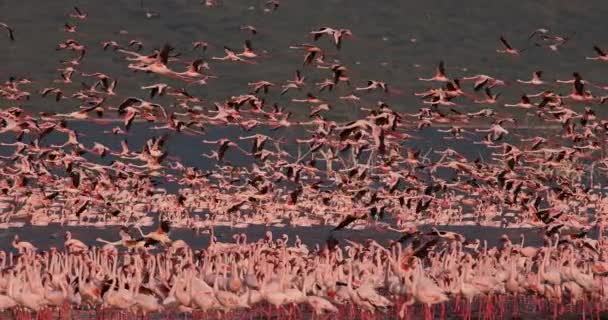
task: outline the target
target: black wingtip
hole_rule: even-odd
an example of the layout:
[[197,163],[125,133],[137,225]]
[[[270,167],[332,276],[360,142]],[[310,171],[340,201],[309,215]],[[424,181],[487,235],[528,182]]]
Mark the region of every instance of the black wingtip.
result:
[[166,220],[162,220],[160,226],[161,230],[167,233],[170,231],[170,222]]

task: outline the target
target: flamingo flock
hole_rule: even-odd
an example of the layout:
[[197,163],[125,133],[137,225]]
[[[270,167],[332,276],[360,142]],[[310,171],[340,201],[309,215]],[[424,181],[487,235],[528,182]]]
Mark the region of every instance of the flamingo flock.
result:
[[[198,317],[371,318],[431,319],[453,317],[491,319],[520,315],[600,317],[607,310],[608,242],[605,237],[608,209],[605,187],[608,164],[605,147],[608,124],[597,112],[608,99],[608,87],[572,71],[572,79],[551,79],[550,70],[536,70],[528,80],[504,78],[500,75],[458,74],[444,59],[413,78],[427,89],[410,94],[421,99],[416,113],[382,101],[403,95],[398,83],[362,78],[355,65],[344,65],[350,41],[361,41],[354,26],[317,26],[285,48],[257,48],[260,26],[238,25],[234,31],[244,36],[242,48],[192,39],[187,45],[158,39],[111,39],[93,44],[80,29],[94,13],[74,6],[61,30],[66,36],[54,49],[64,57],[57,68],[58,78],[49,83],[12,76],[0,85],[0,229],[53,225],[92,228],[120,227],[117,239],[77,239],[67,231],[63,248],[40,249],[23,234],[15,235],[8,250],[0,251],[0,310],[19,319],[73,318],[89,314],[111,318],[189,315]],[[227,75],[215,71],[220,63],[255,71],[273,63],[275,53],[293,56],[299,63],[285,72],[285,80],[248,79],[241,91],[221,101],[211,101],[191,89],[212,86]],[[529,52],[548,48],[551,55],[576,39],[575,34],[561,35],[541,27],[512,46],[505,36],[496,34],[498,49],[488,48],[506,59],[524,59]],[[445,229],[445,225],[537,230],[544,243],[534,245],[502,235],[496,245]],[[299,236],[290,243],[288,234],[275,239],[270,231],[263,238],[248,242],[246,228],[256,225],[278,228],[290,226],[305,230],[328,225],[332,230],[307,247]],[[123,80],[85,64],[92,52],[101,52],[134,75]],[[399,234],[388,242],[337,240],[344,229]],[[172,228],[189,228],[209,235],[210,244],[206,249],[171,236]],[[31,112],[26,104],[33,96],[47,103],[79,105],[65,112]],[[20,40],[20,26],[2,22],[0,27],[8,32],[5,47],[28,46]],[[596,56],[580,57],[581,63],[605,64],[608,56],[599,44],[588,44]],[[186,161],[174,146],[186,139],[197,141],[186,149],[200,153],[197,162]],[[220,243],[214,233],[217,226],[242,230],[232,242]],[[339,121],[331,111],[346,106],[353,121]],[[264,4],[264,15],[284,9],[275,0]],[[431,132],[442,140],[425,149],[419,146]],[[222,10],[215,1],[203,1],[210,10]],[[238,132],[237,139],[216,132]],[[141,91],[124,92],[130,83]],[[142,228],[157,225],[155,230],[144,234]],[[546,130],[523,125],[531,121]],[[512,102],[503,92],[520,97]],[[165,44],[159,47],[148,44],[154,40]],[[146,11],[147,19],[159,14]]]
[[[211,317],[280,317],[299,318],[335,316],[352,317],[385,317],[392,314],[405,319],[432,318],[458,315],[470,320],[475,306],[475,317],[490,319],[529,313],[559,315],[576,312],[597,318],[608,302],[602,291],[607,281],[608,264],[598,259],[591,245],[579,239],[563,240],[559,236],[545,237],[544,247],[525,246],[524,238],[513,240],[503,235],[500,246],[489,247],[487,243],[467,242],[461,234],[434,229],[425,233],[412,226],[402,231],[403,237],[390,242],[387,248],[373,240],[359,243],[346,240],[343,246],[331,237],[324,244],[308,247],[298,236],[292,244],[285,234],[276,240],[270,231],[260,240],[249,242],[245,233],[233,235],[234,242],[219,242],[211,230],[209,247],[201,250],[194,249],[182,240],[171,240],[168,235],[168,222],[163,221],[157,230],[133,237],[130,228],[122,227],[117,241],[96,239],[104,245],[90,247],[66,232],[64,247],[39,252],[34,245],[15,236],[12,244],[19,253],[1,251],[0,308],[20,319],[28,319],[34,311],[39,318],[64,318],[91,313],[103,317],[129,316],[144,317],[159,313],[169,316],[186,313],[194,318]],[[154,244],[162,244],[165,251],[156,253],[149,251]]]

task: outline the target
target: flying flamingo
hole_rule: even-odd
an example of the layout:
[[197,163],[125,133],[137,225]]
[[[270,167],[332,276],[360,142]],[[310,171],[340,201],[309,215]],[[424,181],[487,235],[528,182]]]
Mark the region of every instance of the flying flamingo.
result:
[[430,81],[447,82],[450,80],[449,79],[446,75],[445,70],[445,66],[443,61],[440,61],[436,69],[436,72],[434,77],[430,78],[418,78],[418,80],[423,81]]
[[501,36],[500,39],[501,44],[503,45],[504,49],[497,49],[496,51],[499,53],[505,53],[511,55],[517,56],[519,55],[527,49],[521,49],[521,50],[513,48],[507,41],[504,36]]
[[608,54],[603,51],[599,46],[595,45],[593,48],[598,54],[597,56],[593,57],[586,57],[587,60],[595,60],[604,61],[608,61]]
[[15,40],[14,35],[14,30],[5,23],[0,22],[0,27],[5,29],[8,32],[9,38],[12,42],[13,41]]

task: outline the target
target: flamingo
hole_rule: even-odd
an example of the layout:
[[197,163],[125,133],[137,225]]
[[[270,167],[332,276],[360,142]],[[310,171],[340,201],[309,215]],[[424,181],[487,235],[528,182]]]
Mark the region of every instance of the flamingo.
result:
[[430,78],[418,78],[418,80],[423,81],[431,81],[446,82],[450,81],[445,72],[445,65],[443,61],[440,61],[436,69],[436,72],[434,77]]
[[608,61],[608,54],[602,50],[599,46],[595,45],[594,45],[593,49],[597,52],[598,55],[594,57],[586,57],[587,60],[591,60]]
[[431,319],[430,311],[430,307],[433,305],[442,303],[448,301],[448,298],[440,287],[434,282],[426,277],[422,273],[422,269],[418,261],[418,266],[413,276],[413,280],[411,285],[412,289],[412,295],[415,300],[425,305],[425,319]]
[[20,252],[18,253],[33,253],[37,251],[37,249],[34,245],[29,242],[20,240],[19,236],[15,235],[12,242],[12,246]]
[[64,246],[68,252],[74,253],[75,252],[82,252],[88,250],[88,246],[81,241],[77,239],[72,238],[71,232],[70,231],[66,231],[65,235],[65,239]]
[[0,27],[5,29],[8,32],[9,38],[12,42],[13,41],[15,40],[14,35],[14,30],[5,23],[0,22]]

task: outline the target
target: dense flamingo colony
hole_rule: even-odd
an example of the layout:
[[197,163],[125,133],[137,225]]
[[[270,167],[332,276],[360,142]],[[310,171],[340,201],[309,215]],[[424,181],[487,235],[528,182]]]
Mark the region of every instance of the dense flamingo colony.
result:
[[[0,132],[14,141],[1,144],[0,214],[1,228],[17,228],[25,225],[120,226],[119,240],[97,239],[97,246],[88,245],[66,233],[65,247],[44,251],[15,235],[12,252],[0,252],[0,308],[19,318],[73,318],[75,310],[113,317],[187,313],[197,317],[317,317],[335,313],[347,317],[435,318],[455,315],[488,319],[523,314],[578,314],[598,317],[606,308],[606,200],[602,187],[608,167],[603,148],[608,124],[593,112],[607,99],[608,86],[591,83],[575,72],[571,80],[546,80],[539,70],[529,80],[507,79],[486,75],[448,75],[442,61],[431,78],[419,78],[429,84],[428,91],[413,93],[422,99],[417,113],[406,113],[384,102],[365,106],[360,97],[375,91],[381,96],[404,94],[384,81],[356,78],[352,69],[329,57],[346,54],[354,33],[343,27],[311,27],[310,42],[279,49],[303,56],[303,65],[294,66],[295,77],[282,83],[255,80],[240,94],[213,103],[187,92],[189,86],[210,86],[223,75],[212,73],[214,64],[242,64],[243,68],[261,68],[273,58],[253,48],[257,28],[245,25],[240,29],[248,35],[242,52],[225,47],[223,56],[208,55],[206,42],[196,41],[190,47],[167,44],[156,50],[142,41],[90,43],[78,37],[77,25],[86,23],[88,13],[75,7],[64,29],[68,37],[55,48],[75,55],[60,63],[60,78],[50,86],[14,76],[0,86],[0,99],[10,106],[0,110]],[[264,239],[249,242],[245,234],[236,235],[233,243],[220,243],[213,233],[216,226],[244,228],[250,225],[283,226],[288,224],[296,227],[333,226],[332,233],[314,248],[268,232]],[[102,46],[106,54],[118,56],[123,66],[137,72],[132,82],[153,72],[168,82],[143,86],[140,96],[124,97],[116,80],[110,75],[80,68],[90,46]],[[509,228],[535,228],[545,235],[541,248],[503,236],[498,247],[441,229],[440,225],[469,225]],[[169,140],[195,136],[214,150],[201,156],[215,161],[209,171],[187,165],[167,152]],[[430,129],[490,155],[473,159],[440,144],[431,150],[415,150],[410,144]],[[117,125],[106,133],[122,143],[119,150],[98,142],[88,146],[73,127],[74,121]],[[333,236],[346,228],[401,232],[387,247],[375,241],[341,243]],[[69,113],[31,113],[20,105],[36,94],[59,101],[68,99],[82,106]],[[527,38],[541,50],[556,51],[570,39],[541,28]],[[210,232],[211,244],[205,249],[170,237],[170,227]],[[347,101],[366,116],[348,123],[334,122],[324,115],[340,101]],[[550,137],[528,135],[517,127],[522,114],[561,131]],[[126,138],[133,126],[142,127],[150,121],[146,144],[131,146]],[[205,135],[222,126],[243,132],[238,139],[208,140]],[[510,45],[504,37],[497,35],[498,53],[519,58],[527,53]],[[527,90],[518,102],[500,102],[500,92],[516,86]],[[276,90],[292,98],[289,107],[265,100],[266,93]],[[10,46],[20,46],[19,28],[2,23]],[[288,109],[310,107],[309,119],[293,120]],[[307,71],[319,68],[326,72],[326,80],[307,79]],[[608,61],[608,54],[595,45],[596,54],[588,60]],[[294,129],[306,133],[291,140],[280,136]],[[231,165],[230,156],[245,157],[248,165]],[[337,87],[351,88],[350,95],[338,96],[331,91]],[[154,102],[159,95],[174,100],[170,106]],[[267,11],[280,10],[279,1],[269,1]],[[47,142],[51,135],[66,138],[59,144]],[[476,112],[461,112],[463,106],[480,106]],[[140,227],[158,225],[156,230],[145,234]],[[95,83],[80,89],[80,81]],[[423,225],[438,226],[423,232]]]

